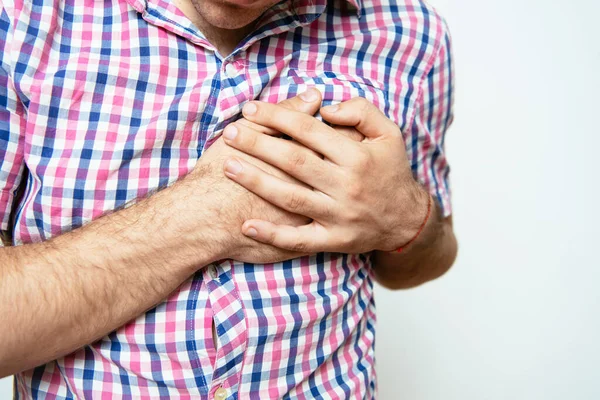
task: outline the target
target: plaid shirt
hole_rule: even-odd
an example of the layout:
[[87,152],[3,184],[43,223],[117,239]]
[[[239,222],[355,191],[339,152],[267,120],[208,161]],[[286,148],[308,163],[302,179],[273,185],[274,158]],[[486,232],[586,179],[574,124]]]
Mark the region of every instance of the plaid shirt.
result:
[[[368,0],[362,4],[349,1],[304,0],[282,1],[263,14],[254,30],[228,57],[222,57],[193,24],[168,0],[0,0],[0,231],[12,231],[14,244],[38,242],[71,230],[177,180],[191,171],[197,160],[227,124],[238,118],[243,105],[252,98],[275,103],[315,86],[322,91],[325,105],[360,96],[369,99],[402,128],[414,175],[438,200],[445,216],[450,214],[448,170],[444,150],[444,135],[452,119],[452,73],[447,26],[429,5],[417,0]],[[324,253],[280,263],[257,265],[228,260],[201,269],[165,301],[104,338],[65,357],[17,375],[15,383],[18,398],[243,398],[371,398],[375,397],[373,273],[369,256]],[[217,331],[217,349],[212,340],[213,320]],[[24,193],[20,199],[15,194],[21,185]]]

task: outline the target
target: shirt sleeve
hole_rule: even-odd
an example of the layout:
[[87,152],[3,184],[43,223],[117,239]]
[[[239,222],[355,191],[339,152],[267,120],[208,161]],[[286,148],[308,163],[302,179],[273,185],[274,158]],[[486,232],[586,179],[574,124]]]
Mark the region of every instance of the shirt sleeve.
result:
[[[18,97],[11,77],[10,56],[11,52],[10,45],[13,35],[10,20],[5,8],[0,4],[0,238],[6,240],[12,228],[9,224],[13,205],[13,201],[22,177],[24,169],[23,147],[25,126],[24,107]],[[0,239],[0,247],[4,244]]]
[[445,218],[452,213],[451,205],[449,177],[450,168],[447,161],[445,147],[445,139],[446,133],[453,120],[453,105],[454,85],[453,66],[450,36],[446,28],[430,69],[420,87],[420,91],[414,117],[407,136],[405,135],[408,155],[413,173],[417,181],[421,183],[437,201]]

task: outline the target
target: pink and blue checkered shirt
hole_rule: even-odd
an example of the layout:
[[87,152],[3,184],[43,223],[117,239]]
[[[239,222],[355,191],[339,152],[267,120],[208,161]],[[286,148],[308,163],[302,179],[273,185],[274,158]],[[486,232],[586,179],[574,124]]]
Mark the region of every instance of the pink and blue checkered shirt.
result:
[[[447,29],[443,21],[429,5],[419,0],[365,0],[363,4],[345,0],[285,0],[268,10],[260,19],[255,30],[228,57],[222,57],[193,24],[168,0],[0,0],[0,231],[12,231],[15,244],[38,242],[71,230],[173,182],[190,172],[206,147],[236,118],[245,102],[255,99],[276,103],[314,86],[322,91],[325,105],[361,96],[371,101],[402,128],[414,176],[437,198],[445,216],[450,214],[448,169],[444,149],[444,136],[452,118],[452,70]],[[321,254],[280,263],[256,265],[229,260],[201,269],[165,301],[104,338],[65,357],[17,375],[14,387],[19,398],[177,399],[225,397],[229,399],[322,398],[329,399],[374,398],[376,386],[374,364],[375,308],[373,297],[373,273],[369,255]],[[216,325],[217,347],[213,344],[212,323]],[[15,196],[22,184],[23,197]]]

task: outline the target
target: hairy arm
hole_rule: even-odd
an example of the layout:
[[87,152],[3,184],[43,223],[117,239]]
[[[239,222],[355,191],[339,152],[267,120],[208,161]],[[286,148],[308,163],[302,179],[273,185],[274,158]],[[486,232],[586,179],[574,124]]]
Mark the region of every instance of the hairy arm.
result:
[[[203,155],[192,172],[177,183],[130,207],[102,217],[81,228],[40,243],[0,249],[0,302],[1,306],[0,345],[0,377],[23,371],[65,355],[108,334],[163,300],[198,269],[217,260],[227,258],[256,263],[277,262],[306,254],[257,243],[241,234],[240,227],[245,219],[252,216],[295,225],[306,223],[306,218],[280,209],[238,186],[222,175],[224,161],[231,156],[241,157],[287,181],[296,182],[292,178],[226,145],[220,138]],[[283,107],[311,114],[318,109],[320,101],[308,103],[299,96],[280,103]]]
[[[173,194],[194,193],[185,186],[191,186],[191,182],[179,184],[127,209],[102,218],[82,228],[42,243],[0,249],[0,300],[3,324],[0,330],[0,376],[6,376],[38,365],[66,354],[109,333],[162,300],[199,267],[208,264],[222,256],[222,242],[226,240],[221,231],[209,228],[211,224],[198,224],[198,232],[183,231],[179,215],[184,211],[185,197],[175,203]],[[208,221],[215,217],[214,211],[186,210],[193,212],[198,221]],[[162,231],[178,231],[178,235],[161,236]],[[207,195],[196,190],[196,195]]]
[[382,285],[390,289],[409,289],[438,278],[450,269],[456,258],[458,247],[452,224],[452,217],[442,218],[437,202],[433,202],[434,210],[420,235],[413,243],[400,253],[375,251],[372,257],[376,279]]
[[443,275],[453,265],[457,252],[457,242],[453,232],[452,218],[450,214],[450,197],[448,191],[448,173],[444,143],[444,139],[453,119],[454,84],[450,34],[446,31],[433,60],[432,66],[421,86],[421,92],[412,124],[406,131],[408,143],[417,143],[417,151],[420,161],[412,168],[417,172],[415,177],[423,186],[417,184],[417,195],[411,206],[414,214],[421,218],[425,213],[428,191],[443,202],[433,201],[435,207],[427,224],[417,239],[400,253],[374,252],[373,258],[377,280],[384,286],[394,289],[404,289],[414,287]]

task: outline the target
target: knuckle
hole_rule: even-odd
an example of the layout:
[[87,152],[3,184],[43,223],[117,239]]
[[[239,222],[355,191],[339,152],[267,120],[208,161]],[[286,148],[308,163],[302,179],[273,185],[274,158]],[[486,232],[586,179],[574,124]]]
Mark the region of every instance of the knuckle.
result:
[[348,223],[352,225],[358,224],[362,222],[362,217],[359,213],[354,211],[349,211],[351,212],[346,213],[345,218]]
[[300,118],[299,119],[298,124],[300,132],[304,133],[313,131],[315,126],[315,121],[316,121],[313,117],[307,116],[306,117]]
[[300,101],[297,97],[292,97],[294,98],[287,99],[279,103],[279,105],[290,110],[301,110]]
[[361,172],[366,170],[370,167],[371,161],[370,153],[365,149],[363,148],[359,148],[355,156],[355,163],[357,167]]
[[363,97],[357,97],[353,99],[354,104],[360,111],[364,111],[369,105],[370,103]]
[[324,220],[328,221],[335,220],[335,217],[336,215],[334,207],[328,205],[324,207],[323,208],[321,211],[322,216]]
[[286,203],[289,209],[293,211],[296,211],[304,209],[306,202],[304,198],[298,194],[296,193],[291,193],[288,198]]
[[277,240],[277,236],[276,231],[272,230],[271,230],[267,236],[266,238],[266,242],[269,244],[275,244]]
[[351,183],[346,186],[346,191],[348,196],[352,199],[357,199],[361,197],[362,193],[362,186],[356,183]]
[[370,103],[365,99],[367,98],[361,97],[357,97],[356,100],[357,101],[359,105],[363,106],[363,107],[368,105]]
[[247,132],[245,136],[245,145],[244,147],[249,150],[256,150],[258,146],[258,137],[260,136],[254,133]]
[[287,157],[288,162],[288,166],[289,166],[291,170],[296,170],[302,168],[306,163],[307,159],[307,155],[302,152],[298,150],[295,150],[290,153],[288,159]]
[[360,114],[364,117],[362,118],[367,118],[372,115],[376,108],[373,104],[364,98],[360,98],[359,104],[360,112]]
[[263,181],[262,177],[255,172],[257,171],[252,168],[244,168],[243,173],[240,174],[240,179],[243,183],[244,181],[244,185],[252,188],[259,189],[263,186]]
[[344,249],[348,249],[354,247],[356,241],[351,234],[345,234],[340,236],[339,243],[340,247]]
[[297,240],[292,244],[291,249],[294,251],[299,253],[303,253],[307,252],[309,246],[308,245],[306,242],[299,240]]

